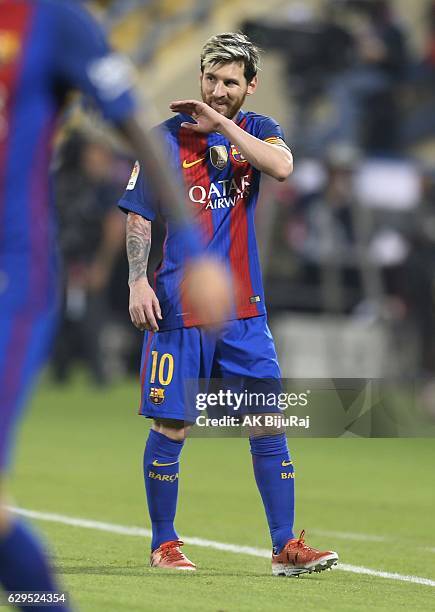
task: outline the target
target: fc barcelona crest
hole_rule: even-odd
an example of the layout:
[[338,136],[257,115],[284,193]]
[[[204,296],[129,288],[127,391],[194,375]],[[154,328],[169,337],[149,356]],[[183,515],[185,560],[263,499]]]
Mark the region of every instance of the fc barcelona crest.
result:
[[151,387],[149,397],[151,402],[156,405],[159,405],[163,403],[165,399],[165,390],[162,388]]
[[216,145],[218,146],[213,146],[209,149],[210,153],[210,160],[212,164],[216,169],[221,170],[225,167],[228,161],[228,152],[226,146],[222,145]]
[[236,146],[232,144],[231,147],[231,153],[233,160],[240,163],[244,163],[247,161],[242,154],[236,147]]

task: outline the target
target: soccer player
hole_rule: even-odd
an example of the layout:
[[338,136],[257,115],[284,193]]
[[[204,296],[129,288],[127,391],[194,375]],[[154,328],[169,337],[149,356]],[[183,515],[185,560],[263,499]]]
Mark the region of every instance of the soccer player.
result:
[[[43,551],[34,537],[22,523],[13,519],[6,509],[5,481],[13,435],[19,415],[37,374],[44,362],[53,332],[56,308],[56,263],[53,226],[53,216],[48,187],[48,168],[55,120],[69,92],[77,88],[95,100],[105,117],[118,127],[136,151],[158,194],[172,212],[178,228],[183,228],[183,255],[192,257],[187,277],[188,291],[199,313],[210,313],[209,322],[220,320],[229,305],[229,284],[224,270],[216,263],[189,244],[197,236],[191,226],[184,199],[166,168],[165,157],[143,126],[143,117],[138,118],[137,107],[132,91],[132,75],[127,61],[111,51],[101,30],[80,3],[68,0],[0,0],[0,584],[8,591],[54,592],[56,588]],[[216,277],[218,288],[203,286],[211,273]],[[61,604],[48,609],[55,610],[65,609]]]
[[[202,101],[188,100],[172,102],[170,109],[177,114],[160,125],[158,130],[170,147],[172,169],[183,177],[187,198],[199,219],[207,249],[226,263],[231,274],[236,297],[235,306],[223,330],[213,335],[202,327],[203,321],[193,315],[181,285],[179,235],[166,215],[167,233],[162,262],[156,273],[154,290],[148,283],[146,270],[151,241],[151,223],[155,218],[158,205],[137,165],[119,206],[127,213],[127,249],[130,267],[130,312],[132,321],[138,328],[150,330],[145,334],[141,368],[142,399],[140,413],[154,419],[143,457],[145,485],[152,526],[151,565],[155,567],[194,570],[195,566],[180,549],[182,544],[174,527],[179,479],[179,459],[188,430],[195,417],[185,394],[184,382],[216,376],[236,378],[240,384],[279,390],[281,376],[273,340],[268,327],[254,228],[254,212],[258,196],[261,172],[283,182],[292,172],[292,155],[276,122],[269,117],[241,110],[246,97],[256,91],[259,52],[247,37],[239,33],[227,33],[211,37],[202,49],[200,80]],[[267,435],[258,430],[249,437],[255,476],[264,505],[272,539],[272,571],[274,575],[294,575],[327,569],[338,561],[337,553],[330,551],[319,551],[306,545],[302,535],[296,539],[293,530],[294,504],[294,475],[285,434],[278,428]],[[271,411],[261,406],[262,414]]]

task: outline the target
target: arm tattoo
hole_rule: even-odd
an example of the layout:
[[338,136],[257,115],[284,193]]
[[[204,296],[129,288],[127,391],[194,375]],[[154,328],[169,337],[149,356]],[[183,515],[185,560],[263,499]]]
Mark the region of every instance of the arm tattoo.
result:
[[129,265],[129,285],[141,278],[146,278],[148,261],[151,245],[151,222],[137,214],[129,213],[127,219],[126,242],[127,253]]

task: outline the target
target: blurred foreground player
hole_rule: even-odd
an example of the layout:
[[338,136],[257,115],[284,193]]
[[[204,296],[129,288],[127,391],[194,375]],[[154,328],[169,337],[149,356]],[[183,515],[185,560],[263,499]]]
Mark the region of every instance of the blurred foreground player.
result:
[[[78,89],[93,98],[106,118],[116,125],[136,151],[162,200],[170,207],[185,236],[192,240],[184,202],[166,169],[165,156],[152,142],[141,121],[136,118],[136,107],[132,94],[132,76],[127,61],[111,52],[102,33],[93,20],[78,2],[51,0],[1,0],[0,5],[0,583],[6,591],[54,592],[56,588],[43,552],[35,539],[23,525],[8,514],[5,503],[5,479],[14,430],[21,410],[37,374],[45,360],[54,328],[56,305],[56,261],[54,243],[53,218],[48,190],[48,170],[55,119],[70,89]],[[200,256],[192,262],[189,288],[198,312],[210,312],[213,320],[221,319],[229,302],[225,273],[214,263]],[[204,280],[214,273],[221,296],[215,286],[204,290]],[[186,254],[194,252],[186,241]],[[60,606],[49,606],[50,610],[65,609]]]
[[[130,269],[130,312],[132,321],[138,328],[151,330],[145,335],[141,371],[142,393],[141,414],[154,419],[144,454],[145,485],[153,531],[151,565],[155,567],[194,570],[196,566],[179,550],[182,544],[174,528],[179,478],[179,459],[186,435],[197,414],[185,395],[185,382],[211,378],[236,379],[243,388],[279,393],[281,376],[273,340],[268,327],[254,227],[254,214],[262,171],[278,180],[285,180],[293,170],[292,154],[283,139],[281,128],[269,117],[240,110],[247,95],[253,94],[257,86],[258,50],[243,34],[228,33],[211,38],[202,50],[200,82],[202,102],[194,100],[173,102],[170,107],[177,115],[158,126],[171,151],[170,163],[174,171],[183,176],[187,198],[197,215],[208,251],[224,261],[231,275],[237,303],[220,334],[211,334],[203,328],[204,321],[193,315],[181,283],[179,235],[166,215],[167,235],[162,263],[156,273],[155,293],[148,283],[146,270],[151,241],[151,225],[158,206],[150,193],[146,180],[137,166],[119,206],[127,213],[127,247]],[[283,430],[259,429],[251,432],[250,443],[256,481],[263,500],[273,544],[272,569],[274,575],[294,575],[326,569],[337,562],[337,554],[331,551],[322,552],[305,545],[303,537],[295,538],[293,531],[294,509],[294,474]],[[279,411],[260,406],[259,414]]]

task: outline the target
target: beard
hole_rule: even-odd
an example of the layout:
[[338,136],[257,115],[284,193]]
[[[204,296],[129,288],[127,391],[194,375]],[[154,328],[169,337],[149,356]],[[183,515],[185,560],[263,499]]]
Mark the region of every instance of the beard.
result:
[[231,120],[235,118],[242,106],[246,98],[246,92],[243,96],[236,100],[232,100],[226,99],[217,101],[211,96],[206,95],[201,87],[201,93],[202,101],[222,115]]

